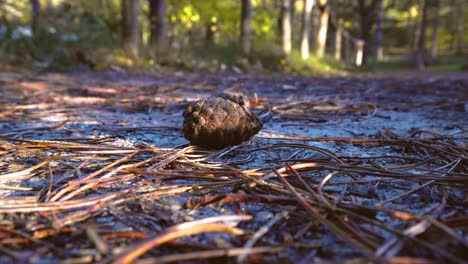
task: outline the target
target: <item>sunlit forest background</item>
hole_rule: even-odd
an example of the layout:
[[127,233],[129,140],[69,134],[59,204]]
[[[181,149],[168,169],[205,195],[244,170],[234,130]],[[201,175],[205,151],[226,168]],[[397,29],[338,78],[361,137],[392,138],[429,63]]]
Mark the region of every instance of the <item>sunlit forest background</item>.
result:
[[12,67],[25,66],[40,70],[56,70],[128,68],[158,69],[162,67],[168,67],[215,72],[281,71],[303,73],[333,72],[343,70],[382,70],[405,69],[461,70],[466,67],[465,44],[468,40],[465,0],[318,0],[106,0],[0,0],[0,55],[2,67]]

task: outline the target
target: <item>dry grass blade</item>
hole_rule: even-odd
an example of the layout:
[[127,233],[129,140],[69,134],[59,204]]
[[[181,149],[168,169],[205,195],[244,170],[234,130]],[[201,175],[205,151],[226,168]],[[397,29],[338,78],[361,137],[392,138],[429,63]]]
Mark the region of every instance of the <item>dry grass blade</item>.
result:
[[16,134],[33,130],[37,131],[44,130],[55,130],[59,129],[63,127],[68,123],[71,121],[69,120],[65,120],[60,122],[56,125],[54,126],[43,127],[40,127],[24,129],[17,129],[4,132],[3,131],[0,135],[2,137],[8,136],[11,134]]
[[106,243],[101,237],[98,233],[96,226],[91,224],[88,224],[86,227],[86,233],[87,235],[94,244],[98,250],[101,254],[107,254],[109,251],[110,250],[108,245]]
[[362,251],[362,252],[370,257],[373,257],[373,253],[372,248],[370,248],[350,236],[346,232],[330,221],[325,218],[318,210],[310,205],[295,189],[286,179],[282,177],[280,173],[277,170],[273,169],[274,172],[280,180],[287,188],[297,199],[302,206],[309,212],[311,213],[313,219],[315,219],[328,228],[339,237],[348,242],[352,246]]
[[[86,185],[74,191],[63,197],[62,197],[65,193],[70,191],[78,187],[77,183],[76,184],[70,185],[65,188],[61,190],[55,195],[51,198],[51,201],[65,201],[82,192],[88,189],[93,187],[93,185],[91,184]],[[138,154],[138,151],[135,151],[129,155],[122,158],[97,171],[83,178],[83,180],[87,180],[93,178],[106,171],[120,164],[128,161],[133,157]],[[113,175],[118,171],[122,169],[122,167],[120,167],[116,169],[105,175],[104,177],[109,177]]]
[[118,192],[112,193],[91,197],[69,201],[59,202],[48,202],[42,203],[34,202],[14,203],[10,203],[6,201],[0,201],[0,213],[27,213],[42,212],[53,211],[55,212],[64,210],[77,209],[92,206],[112,200],[123,196],[131,192],[131,190],[126,190]]
[[[212,232],[216,232],[225,233],[233,235],[241,235],[245,233],[240,229],[228,226],[223,224],[214,223],[212,222],[221,220],[219,218],[214,220],[212,219],[208,219],[200,220],[194,223],[185,223],[171,228],[163,234],[149,240],[124,253],[116,259],[113,263],[116,264],[130,263],[135,260],[140,256],[144,254],[149,250],[160,245],[168,242],[177,238],[198,234]],[[241,216],[236,219],[245,220],[245,216]]]
[[24,170],[17,172],[0,175],[0,180],[6,180],[22,178],[31,176],[31,174],[30,173],[48,164],[52,161],[56,160],[61,154],[54,154],[54,155],[40,163],[34,166]]
[[[382,206],[395,200],[410,194],[422,189],[434,183],[435,181],[436,180],[431,180],[427,182],[418,187],[403,193],[394,197],[388,199],[384,201],[378,203],[377,206]],[[449,164],[445,165],[453,165],[443,176],[445,176],[453,170],[460,163],[460,159],[458,159],[453,162]],[[440,169],[443,167],[439,168]]]
[[320,183],[317,190],[318,194],[318,198],[319,197],[321,202],[327,206],[329,208],[333,208],[332,206],[325,197],[323,193],[323,188],[328,181],[337,173],[335,172],[328,174]]
[[[289,213],[287,212],[283,212],[279,214],[278,214],[267,222],[267,223],[254,233],[250,239],[250,240],[245,243],[243,248],[246,249],[251,249],[259,239],[267,233],[270,229],[275,224],[282,219],[287,218]],[[244,263],[247,256],[251,251],[246,251],[246,253],[244,254],[240,254],[237,259],[237,263]]]
[[23,191],[29,191],[33,190],[33,188],[25,187],[17,187],[5,185],[0,185],[0,189],[8,190]]
[[166,263],[186,261],[193,260],[201,260],[206,259],[223,257],[244,256],[255,254],[269,253],[271,254],[276,253],[280,253],[286,249],[283,247],[256,247],[252,248],[239,248],[221,249],[202,251],[187,253],[182,253],[153,258],[139,260],[134,263],[139,264],[147,264]]

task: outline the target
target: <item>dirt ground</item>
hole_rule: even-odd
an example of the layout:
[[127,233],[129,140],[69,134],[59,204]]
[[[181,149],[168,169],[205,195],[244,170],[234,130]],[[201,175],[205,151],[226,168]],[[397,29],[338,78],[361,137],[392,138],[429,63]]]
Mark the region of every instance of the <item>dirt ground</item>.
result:
[[[359,77],[319,78],[285,75],[212,74],[179,72],[157,75],[108,72],[49,73],[0,73],[0,263],[56,263],[126,263],[134,261],[141,263],[311,263],[325,261],[412,263],[467,263],[468,237],[468,147],[468,78],[467,74],[416,73],[396,75],[369,74]],[[224,90],[241,91],[250,97],[252,110],[265,118],[264,128],[250,141],[224,150],[210,151],[189,145],[182,133],[182,113],[189,103]]]

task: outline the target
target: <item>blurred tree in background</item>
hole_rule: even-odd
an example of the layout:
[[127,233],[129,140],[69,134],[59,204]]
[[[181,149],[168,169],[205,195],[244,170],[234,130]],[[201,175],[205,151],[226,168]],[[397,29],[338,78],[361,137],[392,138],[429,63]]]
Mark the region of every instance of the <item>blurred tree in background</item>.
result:
[[140,14],[139,7],[139,0],[122,0],[121,6],[122,20],[122,32],[123,46],[128,56],[133,58],[137,58],[139,53],[140,36],[139,15]]
[[156,50],[157,51],[162,50],[165,44],[166,30],[166,5],[165,0],[148,0],[149,8],[149,14],[148,18],[150,26],[150,42]]
[[241,26],[240,31],[241,31],[240,36],[240,45],[244,54],[248,54],[250,52],[251,46],[251,40],[252,32],[251,28],[252,12],[252,5],[251,0],[242,0]]
[[467,38],[464,0],[361,0],[351,1],[327,0],[133,0],[0,0],[0,54],[2,62],[13,66],[22,64],[43,69],[64,69],[82,67],[102,69],[112,67],[171,65],[188,69],[204,69],[212,71],[282,70],[304,72],[324,71],[363,65],[377,67],[395,59],[420,69],[439,63],[441,56],[466,53]]

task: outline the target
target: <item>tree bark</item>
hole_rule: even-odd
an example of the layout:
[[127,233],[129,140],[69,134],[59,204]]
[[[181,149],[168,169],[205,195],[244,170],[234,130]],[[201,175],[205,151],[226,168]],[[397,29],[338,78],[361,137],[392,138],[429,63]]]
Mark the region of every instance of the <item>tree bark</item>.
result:
[[251,0],[242,0],[241,20],[240,31],[240,45],[243,53],[246,54],[250,53],[251,47],[252,30],[251,27],[252,17],[253,13]]
[[134,58],[138,58],[138,52],[140,39],[139,16],[139,0],[122,0],[121,4],[122,20],[122,26],[123,46],[128,56]]
[[419,32],[418,48],[416,56],[416,66],[419,70],[423,70],[425,66],[424,61],[425,53],[426,39],[427,17],[429,6],[429,0],[423,0],[423,5],[422,18]]
[[213,19],[206,25],[205,32],[205,37],[206,45],[214,45],[215,43],[215,36],[218,31],[218,27],[217,20],[213,20]]
[[[412,49],[413,50],[417,52],[418,47],[418,43],[420,31],[419,31],[421,24],[421,20],[422,20],[420,15],[417,15],[414,20],[412,33],[413,32],[414,33],[413,36],[412,41],[413,39],[412,46],[411,45]],[[421,14],[423,10],[423,1],[425,0],[417,0],[417,14]]]
[[376,6],[378,14],[377,13],[376,20],[376,25],[375,40],[373,53],[374,60],[374,64],[382,60],[383,55],[382,42],[383,37],[382,26],[384,13],[383,4],[383,0],[378,0],[377,6]]
[[302,59],[307,59],[309,56],[309,37],[311,21],[311,13],[315,0],[304,0],[303,10],[302,17],[302,24],[301,33],[300,50]]
[[433,5],[434,11],[434,15],[432,29],[432,36],[431,51],[431,55],[432,59],[437,57],[438,39],[439,28],[440,6],[440,0],[433,0],[434,2],[434,7]]
[[51,9],[53,6],[53,1],[51,0],[45,0],[44,4],[45,2],[45,8],[47,9]]
[[348,35],[344,39],[344,55],[343,53],[345,61],[349,61],[351,60],[350,57],[351,51],[350,53],[351,45],[351,40]]
[[327,2],[327,0],[319,0],[318,3],[320,11],[319,26],[317,35],[316,40],[316,53],[319,58],[322,58],[325,54],[326,43],[327,37],[328,24],[329,16],[329,8]]
[[150,43],[159,51],[162,47],[165,40],[166,30],[165,15],[166,17],[166,5],[165,0],[149,0],[149,5],[150,35]]
[[340,17],[339,14],[340,0],[331,0],[330,7],[330,14],[332,22],[332,26],[334,22],[335,24],[334,30],[330,32],[330,43],[333,50],[336,51],[336,36],[338,28],[338,22]]
[[343,27],[340,22],[339,23],[336,30],[334,39],[335,41],[334,47],[335,49],[335,59],[337,60],[341,60],[342,44],[343,31]]
[[38,27],[39,21],[40,9],[41,9],[39,0],[30,0],[31,8],[31,29],[34,35],[35,34],[36,34]]
[[457,46],[456,53],[460,55],[462,55],[464,52],[463,48],[464,44],[464,0],[458,0],[457,7],[458,12],[457,15]]
[[362,64],[367,65],[370,54],[371,40],[372,32],[372,28],[375,23],[376,7],[379,0],[374,0],[368,5],[365,4],[366,0],[359,0],[358,5],[360,17],[360,28],[361,30],[360,35],[360,39],[364,41],[364,44],[362,58]]
[[282,0],[281,15],[281,33],[282,47],[283,51],[286,55],[290,54],[292,48],[291,39],[292,35],[292,31],[291,8],[291,0]]
[[365,43],[363,40],[358,40],[356,43],[356,47],[355,64],[357,66],[362,66],[363,62],[363,59]]

